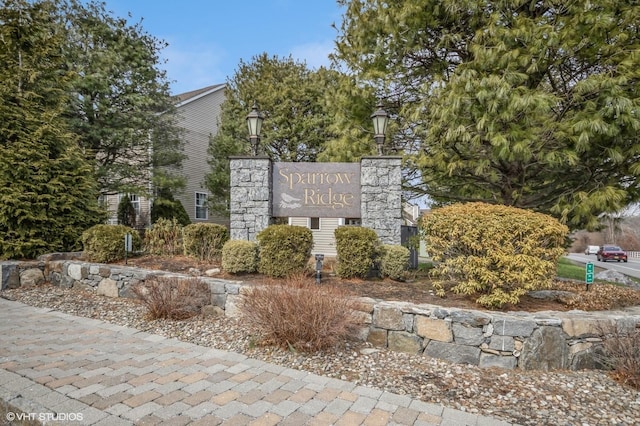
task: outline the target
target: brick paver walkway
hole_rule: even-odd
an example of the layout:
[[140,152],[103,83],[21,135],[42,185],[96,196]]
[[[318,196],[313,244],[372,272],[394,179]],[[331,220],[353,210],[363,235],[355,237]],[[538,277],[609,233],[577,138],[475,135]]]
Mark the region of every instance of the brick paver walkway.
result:
[[9,405],[7,416],[27,416],[53,424],[86,425],[219,425],[389,425],[509,425],[498,420],[452,409],[411,398],[252,359],[240,354],[212,349],[100,321],[32,307],[0,298],[0,399]]

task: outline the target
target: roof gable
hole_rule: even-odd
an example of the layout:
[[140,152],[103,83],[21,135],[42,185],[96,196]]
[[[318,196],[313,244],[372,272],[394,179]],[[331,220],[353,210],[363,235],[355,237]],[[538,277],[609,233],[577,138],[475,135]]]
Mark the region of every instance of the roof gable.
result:
[[184,105],[222,89],[227,85],[223,84],[216,84],[218,85],[213,85],[176,95],[175,98],[177,101],[176,106],[179,107]]

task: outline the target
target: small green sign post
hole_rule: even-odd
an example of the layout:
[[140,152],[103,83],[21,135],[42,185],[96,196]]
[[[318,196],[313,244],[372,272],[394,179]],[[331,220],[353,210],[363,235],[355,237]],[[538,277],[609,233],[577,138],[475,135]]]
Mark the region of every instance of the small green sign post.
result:
[[586,285],[586,289],[588,292],[589,288],[589,285],[593,283],[594,281],[594,264],[590,262],[585,265],[586,267],[585,279]]

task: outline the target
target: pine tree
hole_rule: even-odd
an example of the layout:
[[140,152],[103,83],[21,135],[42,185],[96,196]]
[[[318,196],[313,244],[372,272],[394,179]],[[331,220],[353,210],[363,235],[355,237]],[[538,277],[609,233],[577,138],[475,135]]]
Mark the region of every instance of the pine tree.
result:
[[118,205],[117,212],[117,218],[118,224],[133,228],[136,226],[136,212],[128,194],[122,195],[122,197]]
[[212,209],[223,214],[227,213],[229,194],[229,156],[250,153],[247,130],[246,117],[255,101],[265,119],[262,129],[260,153],[268,156],[274,161],[297,162],[306,161],[315,162],[328,141],[336,137],[331,127],[331,116],[326,106],[327,92],[336,81],[335,71],[323,69],[311,72],[304,63],[295,62],[292,58],[270,57],[264,53],[257,56],[249,63],[241,62],[233,78],[228,81],[222,108],[220,128],[209,144],[209,160],[212,170],[207,176],[205,183],[212,195],[210,201]]
[[97,176],[101,191],[146,194],[149,179],[162,188],[174,190],[182,188],[185,180],[179,169],[184,158],[183,141],[174,99],[171,95],[166,72],[160,66],[160,52],[168,44],[147,33],[139,22],[132,24],[108,11],[103,1],[57,0],[56,19],[68,28],[65,48],[66,64],[76,77],[71,81],[71,101],[68,117],[74,132],[78,133],[80,145],[92,155],[97,168]]
[[0,185],[3,189],[0,193],[0,258],[32,258],[47,252],[78,249],[80,236],[83,231],[106,218],[97,203],[98,193],[93,171],[75,137],[69,130],[64,114],[69,102],[66,90],[73,75],[64,71],[65,59],[63,53],[65,29],[51,21],[56,12],[54,2],[29,2],[25,0],[8,0],[0,10],[0,91]]
[[337,44],[336,60],[351,70],[359,82],[385,94],[389,112],[401,118],[394,140],[407,155],[406,162],[421,177],[412,189],[427,194],[440,203],[463,201],[485,201],[541,211],[555,216],[573,228],[597,226],[600,214],[615,211],[640,199],[640,145],[637,134],[640,129],[640,94],[637,83],[640,76],[640,33],[638,29],[640,6],[637,2],[601,0],[554,1],[430,0],[391,2],[380,0],[339,0],[347,9]]

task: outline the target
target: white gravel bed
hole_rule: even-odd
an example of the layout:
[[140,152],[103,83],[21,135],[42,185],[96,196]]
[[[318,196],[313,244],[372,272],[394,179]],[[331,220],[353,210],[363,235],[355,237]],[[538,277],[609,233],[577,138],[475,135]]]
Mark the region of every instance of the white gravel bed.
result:
[[490,416],[523,425],[640,425],[640,392],[613,381],[605,371],[556,371],[550,372],[494,369],[483,369],[475,366],[454,364],[420,355],[413,355],[371,348],[364,344],[347,344],[331,353],[306,354],[257,345],[254,337],[250,336],[240,320],[223,317],[211,318],[198,317],[183,321],[160,320],[146,321],[144,308],[135,301],[98,296],[81,290],[45,286],[33,289],[4,290],[0,296],[34,306],[47,308],[75,315],[93,318],[204,346],[237,352],[268,362],[406,395],[473,413]]

